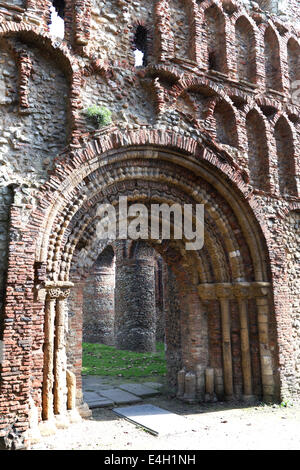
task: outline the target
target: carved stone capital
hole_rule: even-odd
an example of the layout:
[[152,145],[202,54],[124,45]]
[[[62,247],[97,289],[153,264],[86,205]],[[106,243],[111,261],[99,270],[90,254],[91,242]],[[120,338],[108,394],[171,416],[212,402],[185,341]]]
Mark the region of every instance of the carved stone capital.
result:
[[68,298],[70,294],[70,290],[71,288],[74,284],[70,282],[64,282],[58,281],[57,283],[53,282],[45,282],[45,287],[47,299],[54,300],[56,299],[63,300]]
[[198,285],[198,291],[199,295],[202,300],[231,299],[241,299],[267,297],[270,287],[270,283],[264,282],[240,282],[238,283],[218,283],[212,284],[204,283]]
[[238,299],[245,299],[249,298],[251,294],[250,292],[250,288],[251,284],[246,282],[244,283],[238,283],[233,285],[233,292],[234,296]]
[[202,300],[214,300],[224,298],[232,298],[233,296],[233,285],[229,283],[225,283],[205,284],[206,283],[198,285],[198,291],[199,295]]
[[53,288],[47,289],[47,298],[51,300],[58,299],[58,300],[62,300],[67,299],[70,293],[70,288],[52,287]]
[[255,282],[251,284],[251,293],[253,297],[265,297],[269,294],[270,290],[270,283],[264,282]]
[[229,283],[218,283],[220,284],[216,284],[216,294],[219,299],[228,299],[232,298],[233,294],[233,285]]
[[198,286],[198,291],[199,295],[202,300],[214,300],[216,297],[215,288],[215,284],[201,284],[199,285]]

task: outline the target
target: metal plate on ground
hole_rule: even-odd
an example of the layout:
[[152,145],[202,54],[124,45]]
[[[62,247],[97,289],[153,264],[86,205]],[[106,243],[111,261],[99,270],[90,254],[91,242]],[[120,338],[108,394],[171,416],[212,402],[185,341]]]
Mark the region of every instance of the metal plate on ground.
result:
[[187,422],[186,418],[163,409],[149,404],[142,404],[133,406],[118,408],[113,408],[113,411],[120,416],[146,429],[154,435],[164,435],[181,433],[192,430],[191,424]]

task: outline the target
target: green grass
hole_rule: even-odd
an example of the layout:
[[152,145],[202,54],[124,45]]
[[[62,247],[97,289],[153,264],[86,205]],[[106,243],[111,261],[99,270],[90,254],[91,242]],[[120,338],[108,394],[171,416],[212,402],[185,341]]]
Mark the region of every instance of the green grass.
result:
[[117,376],[127,378],[133,378],[155,376],[165,376],[166,372],[166,365],[164,347],[164,343],[157,343],[157,351],[154,353],[139,353],[128,351],[118,350],[114,347],[100,344],[83,343],[83,362],[82,373],[88,375]]

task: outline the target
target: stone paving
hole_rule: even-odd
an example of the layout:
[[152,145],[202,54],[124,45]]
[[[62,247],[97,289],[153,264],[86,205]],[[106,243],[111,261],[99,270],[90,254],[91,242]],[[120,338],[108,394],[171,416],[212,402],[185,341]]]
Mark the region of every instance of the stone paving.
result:
[[126,383],[118,382],[115,378],[95,376],[83,376],[83,390],[84,400],[88,405],[90,409],[119,406],[121,405],[141,403],[144,398],[153,397],[159,395],[162,384],[157,382],[133,383]]

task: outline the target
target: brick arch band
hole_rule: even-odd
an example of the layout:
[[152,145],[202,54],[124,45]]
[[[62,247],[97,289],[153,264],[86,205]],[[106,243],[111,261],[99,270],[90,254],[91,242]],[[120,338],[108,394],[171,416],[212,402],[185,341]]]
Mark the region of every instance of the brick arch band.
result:
[[[276,327],[272,312],[272,295],[269,276],[265,261],[268,255],[258,220],[259,212],[252,202],[251,195],[241,173],[233,171],[223,155],[189,138],[169,132],[147,131],[121,133],[113,130],[108,134],[103,135],[69,158],[58,159],[56,169],[40,193],[37,206],[25,230],[35,237],[36,242],[24,250],[30,287],[24,298],[33,295],[31,310],[33,326],[26,332],[32,344],[23,360],[28,360],[23,382],[27,387],[24,393],[37,409],[41,424],[59,422],[77,407],[71,391],[72,372],[67,361],[65,347],[65,320],[66,302],[73,285],[70,281],[71,264],[77,263],[80,246],[84,248],[94,262],[103,249],[97,242],[97,207],[103,203],[118,204],[119,195],[127,195],[129,203],[205,204],[205,242],[202,250],[187,252],[181,239],[162,242],[149,241],[174,272],[179,301],[176,320],[180,330],[180,342],[172,348],[177,361],[169,360],[169,374],[179,396],[188,400],[201,400],[206,397],[224,399],[264,397],[273,400],[278,392],[276,372]],[[17,268],[10,257],[8,287],[18,283],[11,272]],[[175,319],[175,312],[170,310],[169,325]],[[36,258],[31,269],[29,259]]]
[[[180,388],[177,376],[179,371],[172,371],[173,382],[177,383],[179,396],[187,388],[190,374],[202,376],[197,382],[204,385],[195,389],[195,397],[211,393],[230,399],[239,394],[238,389],[245,399],[260,395],[270,399],[276,395],[276,379],[273,369],[276,358],[272,357],[271,346],[275,341],[270,309],[271,305],[269,280],[265,262],[266,254],[261,231],[253,213],[241,190],[243,186],[242,179],[235,189],[229,178],[211,165],[210,159],[200,145],[179,138],[180,145],[164,145],[145,143],[145,134],[143,145],[122,145],[98,153],[99,141],[94,148],[94,153],[89,149],[82,152],[82,157],[87,159],[84,165],[77,162],[77,170],[65,169],[69,174],[67,178],[62,176],[63,161],[50,182],[57,188],[52,195],[52,204],[48,207],[37,249],[37,261],[45,268],[45,321],[48,326],[44,359],[43,398],[43,417],[47,420],[64,412],[66,400],[64,395],[66,366],[63,348],[58,350],[51,336],[57,316],[63,315],[65,299],[72,284],[69,279],[70,267],[78,255],[76,248],[84,243],[85,250],[93,249],[92,258],[97,259],[97,209],[99,204],[110,203],[117,206],[120,195],[127,195],[129,203],[188,203],[205,205],[205,243],[203,249],[195,252],[185,252],[183,241],[171,240],[158,244],[149,240],[174,271],[181,299],[181,357],[182,375]],[[205,390],[205,375],[215,373],[215,390]],[[219,332],[219,354],[212,353],[217,327]],[[102,139],[102,145],[107,148],[113,139]],[[240,354],[238,360],[234,357],[238,349]],[[63,335],[63,328],[57,335]]]

